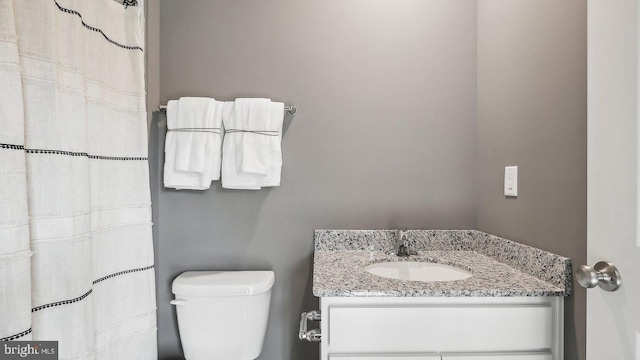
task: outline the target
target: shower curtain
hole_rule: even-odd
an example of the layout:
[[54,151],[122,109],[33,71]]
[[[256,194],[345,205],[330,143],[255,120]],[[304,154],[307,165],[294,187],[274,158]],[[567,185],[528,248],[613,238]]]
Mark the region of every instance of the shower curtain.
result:
[[142,5],[124,6],[111,0],[0,0],[0,340],[58,340],[60,359],[157,359],[154,276],[147,152],[147,133],[145,103]]

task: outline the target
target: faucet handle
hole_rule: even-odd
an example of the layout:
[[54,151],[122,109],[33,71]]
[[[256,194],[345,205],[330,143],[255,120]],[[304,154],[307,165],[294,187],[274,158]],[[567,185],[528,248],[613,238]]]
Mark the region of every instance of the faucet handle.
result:
[[416,251],[409,249],[409,242],[406,228],[401,228],[396,231],[396,242],[395,249],[387,253],[391,255],[402,256],[402,257],[412,255],[416,255],[417,253]]

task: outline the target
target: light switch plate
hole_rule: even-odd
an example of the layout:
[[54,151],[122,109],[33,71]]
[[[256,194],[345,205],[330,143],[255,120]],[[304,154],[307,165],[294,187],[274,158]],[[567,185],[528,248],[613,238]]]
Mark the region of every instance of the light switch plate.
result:
[[504,189],[504,196],[517,197],[518,185],[518,166],[505,166]]

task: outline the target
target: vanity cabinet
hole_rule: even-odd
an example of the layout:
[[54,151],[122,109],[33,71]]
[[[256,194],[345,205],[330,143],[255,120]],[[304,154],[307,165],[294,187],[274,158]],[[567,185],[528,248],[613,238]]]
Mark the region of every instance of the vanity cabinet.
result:
[[501,354],[483,354],[473,355],[469,354],[453,355],[442,354],[441,359],[444,360],[552,360],[553,358],[551,354],[547,353],[543,353],[537,352],[539,353]]
[[406,356],[396,356],[392,355],[384,356],[370,356],[362,355],[364,356],[352,355],[344,355],[330,356],[330,360],[442,360],[441,356],[437,354],[433,355],[428,355]]
[[487,360],[563,360],[563,297],[321,297],[320,302],[322,315],[321,328],[321,360]]
[[331,360],[551,360],[552,358],[551,354],[540,353],[523,353],[521,354],[482,354],[474,355],[470,354],[454,355],[441,354],[427,355],[345,355],[333,355],[328,358]]

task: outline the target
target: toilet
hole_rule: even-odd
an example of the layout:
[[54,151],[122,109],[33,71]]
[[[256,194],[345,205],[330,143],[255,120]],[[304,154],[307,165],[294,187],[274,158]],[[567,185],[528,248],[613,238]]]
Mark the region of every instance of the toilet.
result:
[[272,287],[276,278],[272,271],[188,271],[181,274],[173,281],[172,288],[176,298],[169,303],[176,306],[179,333],[184,354],[186,360],[252,360],[258,357],[261,352],[267,327]]

